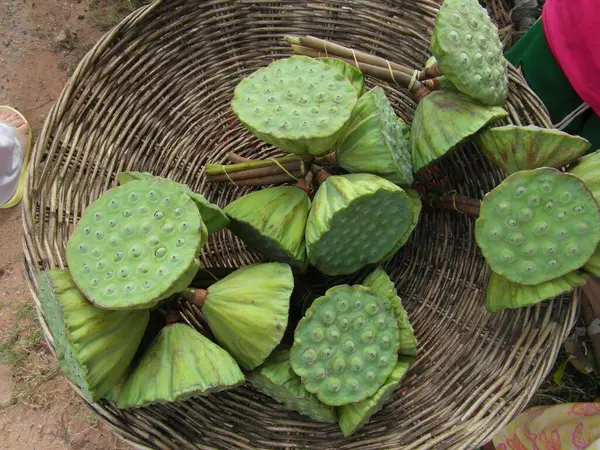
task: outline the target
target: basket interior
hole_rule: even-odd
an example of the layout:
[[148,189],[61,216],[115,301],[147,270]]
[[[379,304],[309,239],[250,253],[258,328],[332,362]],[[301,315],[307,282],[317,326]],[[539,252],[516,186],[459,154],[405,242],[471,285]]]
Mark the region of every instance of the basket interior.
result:
[[[35,291],[39,269],[65,266],[65,248],[68,237],[85,206],[116,184],[116,173],[126,170],[148,171],[186,184],[221,206],[252,189],[226,184],[208,184],[202,175],[205,163],[225,163],[228,151],[255,158],[281,154],[250,135],[231,112],[230,103],[235,86],[244,77],[275,59],[291,55],[284,34],[309,34],[382,56],[410,67],[421,67],[429,54],[429,39],[439,2],[431,0],[306,1],[279,0],[235,1],[170,0],[157,2],[134,13],[100,41],[82,61],[47,120],[33,156],[24,201],[25,251],[29,281]],[[473,448],[488,438],[526,405],[552,365],[561,342],[573,323],[576,305],[569,295],[531,308],[492,314],[485,312],[483,295],[489,273],[474,241],[474,220],[455,212],[435,212],[425,205],[420,221],[409,242],[386,264],[407,309],[420,346],[418,358],[401,387],[367,425],[350,438],[343,438],[337,426],[315,423],[246,386],[178,403],[122,411],[105,401],[91,406],[120,434],[134,444],[156,448],[270,448],[293,447],[322,448]],[[469,142],[417,179],[419,189],[459,193],[480,198],[504,178]],[[213,235],[201,253],[203,267],[238,267],[260,260],[260,255],[247,252],[241,242],[226,230]],[[550,126],[546,111],[513,69],[511,77],[508,123]],[[405,91],[393,84],[380,82],[398,114],[410,124],[415,105]],[[333,284],[358,281],[364,273],[331,279],[312,272],[306,278],[313,298]],[[197,324],[194,309],[183,310],[190,323]],[[367,77],[367,89],[374,87],[374,80]]]

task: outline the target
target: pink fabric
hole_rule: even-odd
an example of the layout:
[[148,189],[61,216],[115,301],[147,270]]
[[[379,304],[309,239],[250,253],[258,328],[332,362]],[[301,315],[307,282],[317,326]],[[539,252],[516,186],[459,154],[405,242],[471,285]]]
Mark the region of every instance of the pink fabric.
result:
[[576,92],[596,113],[600,116],[600,0],[546,0],[542,12],[542,23],[548,44],[556,60]]

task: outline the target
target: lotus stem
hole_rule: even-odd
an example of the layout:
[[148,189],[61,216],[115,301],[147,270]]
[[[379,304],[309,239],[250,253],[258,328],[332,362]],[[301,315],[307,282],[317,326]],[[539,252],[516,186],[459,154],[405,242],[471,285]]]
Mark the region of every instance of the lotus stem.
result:
[[186,301],[195,305],[202,309],[205,301],[208,294],[208,290],[202,289],[187,288],[180,292],[180,294]]
[[304,171],[304,163],[301,161],[297,161],[290,163],[282,164],[279,166],[269,166],[232,172],[230,172],[225,168],[229,166],[224,166],[220,173],[213,175],[212,174],[207,177],[207,181],[212,182],[222,182],[243,180],[260,178],[269,176],[300,172],[301,175]]
[[474,217],[478,217],[480,208],[481,201],[473,198],[457,194],[451,194],[435,197],[427,196],[422,198],[423,202],[434,208],[452,210]]
[[325,180],[331,176],[331,174],[327,170],[320,166],[315,164],[314,163],[311,167],[311,171],[312,171],[318,184],[322,184]]
[[305,176],[301,179],[298,180],[295,186],[304,191],[309,195],[311,195],[313,190],[313,185],[312,183],[314,175],[312,171],[308,171]]
[[229,161],[233,164],[244,163],[253,161],[252,160],[252,159],[244,157],[241,156],[233,152],[229,152],[228,157]]
[[250,160],[230,165],[210,164],[206,164],[205,171],[207,175],[220,175],[226,173],[230,174],[234,172],[238,172],[250,169],[254,169],[264,167],[279,166],[288,163],[302,161],[301,157],[297,155],[289,155],[283,157],[260,160]]
[[170,311],[169,311],[166,317],[166,325],[168,326],[177,323],[181,322],[181,316],[179,312],[174,310]]
[[245,179],[234,181],[228,181],[236,186],[263,186],[275,184],[282,184],[291,182],[296,181],[304,175],[301,171],[296,171],[294,172],[290,172],[290,174],[284,174]]

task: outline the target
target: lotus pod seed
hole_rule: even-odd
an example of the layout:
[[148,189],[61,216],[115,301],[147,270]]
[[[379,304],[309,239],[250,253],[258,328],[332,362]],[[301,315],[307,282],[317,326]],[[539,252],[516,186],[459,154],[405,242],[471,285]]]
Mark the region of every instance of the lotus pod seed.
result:
[[[374,294],[371,290],[363,286],[340,285],[329,289],[324,296],[315,300],[297,327],[294,336],[294,344],[290,352],[290,362],[295,373],[301,377],[305,388],[316,395],[322,402],[335,406],[359,400],[375,392],[391,371],[398,357],[398,325],[392,310],[385,308],[387,300]],[[344,311],[337,310],[334,321],[331,326],[335,326],[339,337],[334,340],[327,339],[320,352],[316,352],[314,360],[307,361],[304,355],[313,348],[312,334],[314,329],[322,327],[321,316],[339,304],[340,300],[351,301],[361,300],[361,308],[348,308]],[[384,318],[384,328],[381,332],[388,337],[389,345],[381,345],[374,328],[379,318]],[[365,315],[365,305],[376,304],[379,310],[376,315]],[[316,378],[316,368],[327,367],[327,374],[322,378]],[[354,326],[344,328],[341,323],[343,319]],[[384,367],[380,362],[381,358],[388,362]],[[332,390],[331,385],[339,386],[339,390]],[[359,332],[354,327],[362,323]]]
[[[486,196],[482,203],[480,216],[476,224],[476,240],[486,260],[494,272],[511,282],[526,285],[539,284],[562,276],[579,268],[590,258],[600,239],[600,213],[592,195],[581,180],[567,173],[563,173],[551,168],[542,168],[533,170],[525,170],[512,174]],[[519,225],[519,236],[505,232],[501,240],[491,240],[488,233],[502,223],[497,208],[497,203],[508,200],[522,212],[524,204],[531,212],[531,219]],[[522,217],[515,217],[511,211],[505,225],[507,230],[511,228],[512,221],[521,221]],[[525,195],[513,197],[510,193],[520,191]],[[577,215],[573,209],[582,208]],[[583,224],[585,233],[580,231]]]

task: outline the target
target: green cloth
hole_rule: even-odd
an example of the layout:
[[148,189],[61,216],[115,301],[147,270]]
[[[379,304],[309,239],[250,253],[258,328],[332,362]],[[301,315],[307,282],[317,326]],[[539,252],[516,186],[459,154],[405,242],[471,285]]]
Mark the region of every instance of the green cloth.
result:
[[[582,104],[582,100],[574,90],[552,54],[545,37],[541,17],[536,22],[521,39],[506,52],[505,56],[512,65],[520,69],[524,77],[531,88],[546,106],[550,114],[552,122],[556,124]],[[578,135],[593,143],[590,152],[600,148],[600,120],[591,108],[576,117],[563,131],[574,135]]]

